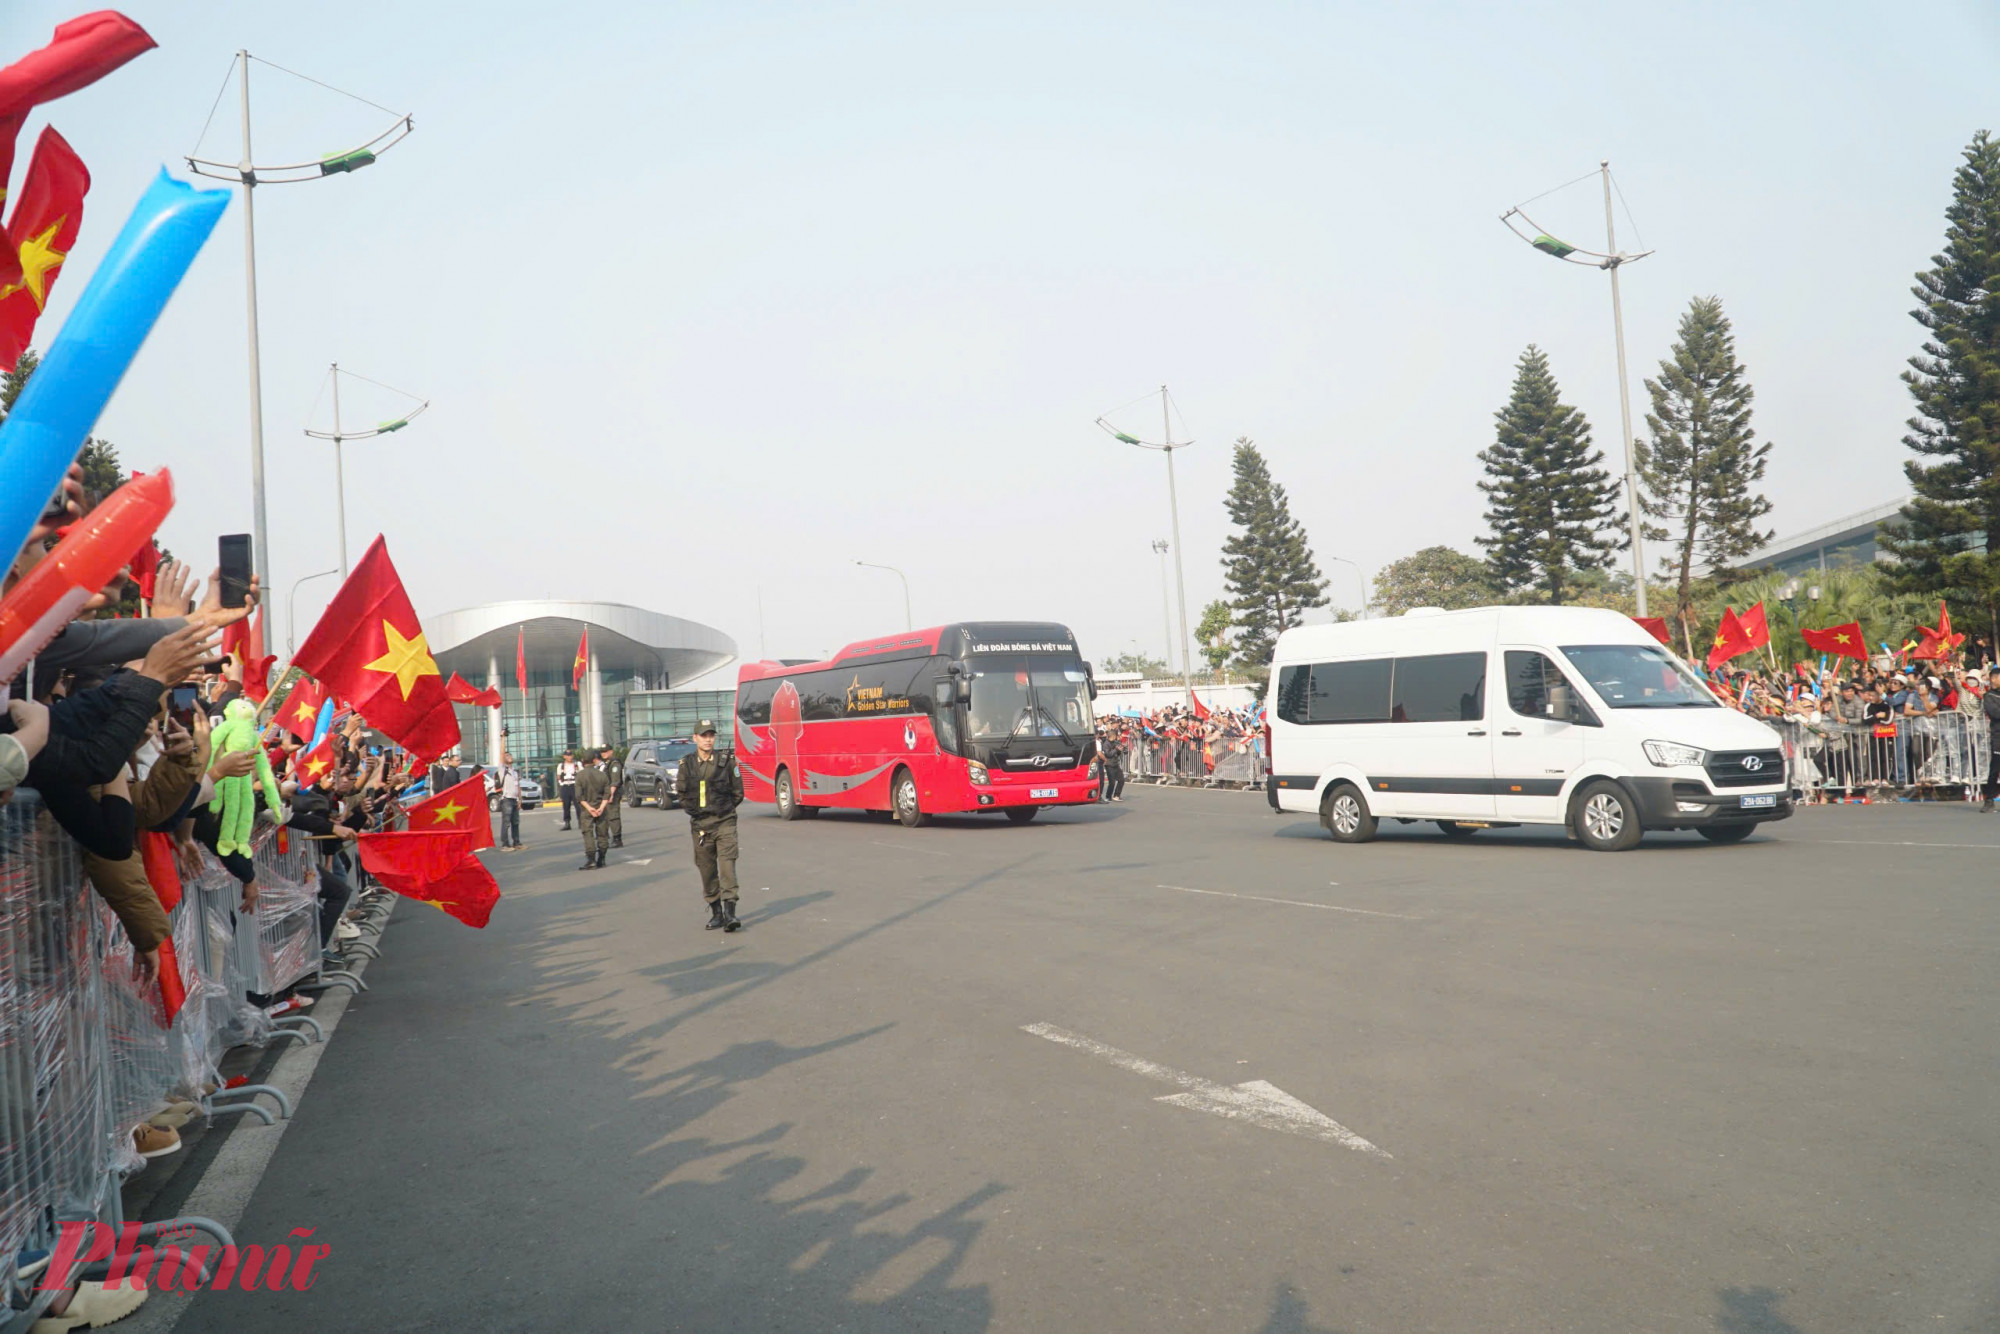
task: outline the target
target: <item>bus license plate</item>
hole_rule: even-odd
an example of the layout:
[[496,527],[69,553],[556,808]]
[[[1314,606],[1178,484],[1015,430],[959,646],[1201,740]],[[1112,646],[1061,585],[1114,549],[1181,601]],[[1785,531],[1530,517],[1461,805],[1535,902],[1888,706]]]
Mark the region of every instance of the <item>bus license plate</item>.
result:
[[1776,794],[1758,794],[1756,795],[1745,795],[1740,798],[1741,809],[1775,808]]
[[1055,799],[1058,795],[1058,788],[1048,787],[1050,788],[1031,788],[1029,794],[1032,799]]

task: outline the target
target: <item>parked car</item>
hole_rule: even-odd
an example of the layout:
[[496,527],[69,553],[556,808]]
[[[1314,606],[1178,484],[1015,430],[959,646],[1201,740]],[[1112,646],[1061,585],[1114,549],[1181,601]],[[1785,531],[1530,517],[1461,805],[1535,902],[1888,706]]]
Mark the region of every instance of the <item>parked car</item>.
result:
[[684,737],[664,740],[644,740],[632,743],[625,760],[625,783],[628,800],[635,808],[649,798],[662,808],[675,805],[674,789],[680,759],[696,750],[690,739]]
[[[520,777],[520,805],[523,810],[539,808],[543,800],[542,788],[535,778],[523,772]],[[485,784],[490,811],[498,813],[500,805],[500,796],[498,791],[496,769],[484,769]]]

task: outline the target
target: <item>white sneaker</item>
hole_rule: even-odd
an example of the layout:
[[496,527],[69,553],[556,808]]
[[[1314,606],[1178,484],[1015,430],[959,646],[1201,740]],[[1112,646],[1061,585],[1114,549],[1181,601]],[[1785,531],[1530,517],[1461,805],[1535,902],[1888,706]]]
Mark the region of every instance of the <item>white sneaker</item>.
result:
[[346,940],[359,939],[364,934],[358,925],[343,919],[336,924],[335,931],[336,938]]
[[71,1297],[64,1316],[44,1316],[33,1324],[30,1334],[66,1334],[73,1330],[98,1328],[118,1321],[135,1312],[146,1300],[147,1290],[136,1287],[128,1278],[115,1290],[107,1289],[103,1282],[85,1280]]

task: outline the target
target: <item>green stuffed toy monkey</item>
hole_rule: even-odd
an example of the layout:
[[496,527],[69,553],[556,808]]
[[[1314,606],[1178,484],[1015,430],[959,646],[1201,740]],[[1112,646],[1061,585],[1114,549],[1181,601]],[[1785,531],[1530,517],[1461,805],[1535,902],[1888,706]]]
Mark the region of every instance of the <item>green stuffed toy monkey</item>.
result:
[[[280,825],[287,819],[273,771],[259,743],[256,706],[240,696],[225,707],[224,721],[210,732],[212,752],[215,756],[248,749],[256,752],[256,781],[261,782],[267,805]],[[251,851],[249,841],[255,817],[255,796],[252,775],[218,778],[210,810],[220,814],[221,822],[216,847],[218,856],[238,852],[248,856]]]

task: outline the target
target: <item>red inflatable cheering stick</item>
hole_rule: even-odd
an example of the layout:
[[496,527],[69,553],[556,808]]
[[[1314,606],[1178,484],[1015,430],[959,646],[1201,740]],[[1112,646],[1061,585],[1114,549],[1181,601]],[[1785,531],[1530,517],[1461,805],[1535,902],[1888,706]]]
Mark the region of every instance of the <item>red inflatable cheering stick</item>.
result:
[[71,528],[54,549],[0,601],[0,681],[8,681],[65,626],[88,599],[103,589],[153,535],[174,505],[171,473],[164,469],[126,483]]

